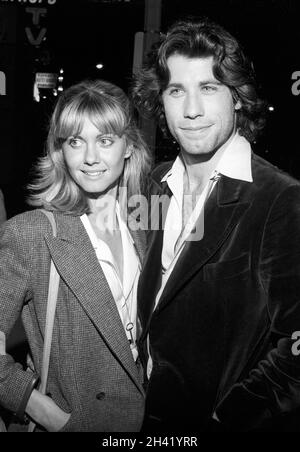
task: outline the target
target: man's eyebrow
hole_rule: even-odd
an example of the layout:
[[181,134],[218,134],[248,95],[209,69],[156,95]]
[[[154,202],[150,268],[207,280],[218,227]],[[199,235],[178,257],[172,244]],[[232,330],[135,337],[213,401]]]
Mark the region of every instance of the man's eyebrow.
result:
[[[215,79],[207,79],[199,82],[199,86],[201,86],[201,87],[209,84],[216,85],[218,85],[219,86],[224,84]],[[167,85],[166,89],[170,88],[171,87],[180,88],[184,88],[184,84],[177,82],[171,82]]]
[[204,86],[209,84],[218,85],[222,85],[224,84],[219,81],[215,79],[206,79],[208,80],[204,80],[200,82],[199,83],[200,86]]
[[167,86],[166,89],[172,87],[179,88],[183,88],[183,84],[181,83],[174,82],[170,82]]

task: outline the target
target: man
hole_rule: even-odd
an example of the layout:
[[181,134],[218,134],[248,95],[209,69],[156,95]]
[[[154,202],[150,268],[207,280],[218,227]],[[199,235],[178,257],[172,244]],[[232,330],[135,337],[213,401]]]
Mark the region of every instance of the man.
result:
[[4,201],[4,199],[1,189],[0,191],[0,225],[4,222],[6,221],[6,213]]
[[250,144],[263,126],[264,103],[257,98],[252,66],[235,39],[221,27],[206,20],[176,23],[165,36],[136,81],[132,95],[138,108],[156,114],[161,127],[165,130],[165,123],[181,149],[175,163],[163,163],[154,170],[151,188],[152,220],[163,209],[160,228],[152,222],[149,234],[149,246],[139,285],[140,315],[143,331],[140,343],[148,378],[145,431],[212,431],[217,430],[242,431],[271,429],[280,424],[284,415],[296,412],[300,404],[300,354],[295,341],[300,337],[300,183],[251,152]]

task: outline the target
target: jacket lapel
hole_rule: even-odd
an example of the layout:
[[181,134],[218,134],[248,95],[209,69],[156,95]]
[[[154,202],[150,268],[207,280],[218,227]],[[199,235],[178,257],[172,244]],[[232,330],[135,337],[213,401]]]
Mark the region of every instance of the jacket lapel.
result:
[[[249,183],[222,176],[207,201],[203,212],[204,218],[198,218],[198,224],[204,224],[204,237],[200,240],[187,242],[171,274],[156,309],[156,313],[160,310],[173,299],[176,294],[197,271],[207,262],[226,240],[230,233],[237,224],[244,213],[250,205],[250,201],[246,195]],[[146,335],[150,322],[155,300],[155,296],[161,284],[161,256],[163,241],[163,231],[159,230],[152,233],[151,240],[148,245],[143,272],[141,276],[139,290],[140,308],[141,316],[143,323],[143,337]]]
[[216,252],[226,240],[235,226],[236,226],[244,212],[249,208],[250,204],[249,200],[245,199],[244,193],[250,183],[229,178],[222,175],[218,183],[211,194],[206,203],[202,214],[204,218],[198,218],[197,223],[203,226],[204,237],[200,240],[186,242],[185,246],[172,272],[160,299],[157,310],[161,309],[168,303],[193,275],[202,268],[205,264]]
[[51,255],[60,275],[69,287],[83,307],[86,313],[89,317],[117,358],[121,361],[123,366],[141,391],[143,390],[139,382],[139,378],[138,373],[118,311],[115,302],[92,245],[83,225],[79,217],[56,214],[56,218],[58,230],[56,239],[52,236],[44,236]]

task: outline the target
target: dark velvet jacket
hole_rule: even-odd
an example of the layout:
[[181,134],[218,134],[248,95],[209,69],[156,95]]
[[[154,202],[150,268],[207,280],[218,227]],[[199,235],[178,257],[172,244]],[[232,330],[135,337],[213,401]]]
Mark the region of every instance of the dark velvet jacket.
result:
[[[285,415],[298,412],[300,404],[300,354],[296,353],[292,334],[300,328],[300,183],[256,155],[252,155],[252,183],[221,177],[205,205],[204,216],[204,236],[202,240],[187,243],[170,277],[154,313],[153,308],[161,280],[161,258],[163,229],[149,231],[149,244],[139,286],[139,311],[143,330],[139,351],[147,363],[146,341],[149,334],[153,368],[147,391],[145,430],[168,431],[201,431],[218,430],[245,431],[278,425]],[[150,194],[171,195],[167,184],[160,181],[170,168],[171,163],[164,163],[154,170]],[[220,424],[212,420],[213,412],[217,414]]]

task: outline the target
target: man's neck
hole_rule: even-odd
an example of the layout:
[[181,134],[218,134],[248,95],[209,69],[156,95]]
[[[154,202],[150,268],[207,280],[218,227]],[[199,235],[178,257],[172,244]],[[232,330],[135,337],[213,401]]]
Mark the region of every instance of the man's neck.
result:
[[181,154],[181,158],[185,167],[186,171],[184,181],[184,193],[195,193],[200,194],[206,185],[211,176],[212,173],[216,168],[225,150],[234,138],[235,132],[217,151],[209,155],[193,156],[186,154],[183,151]]

